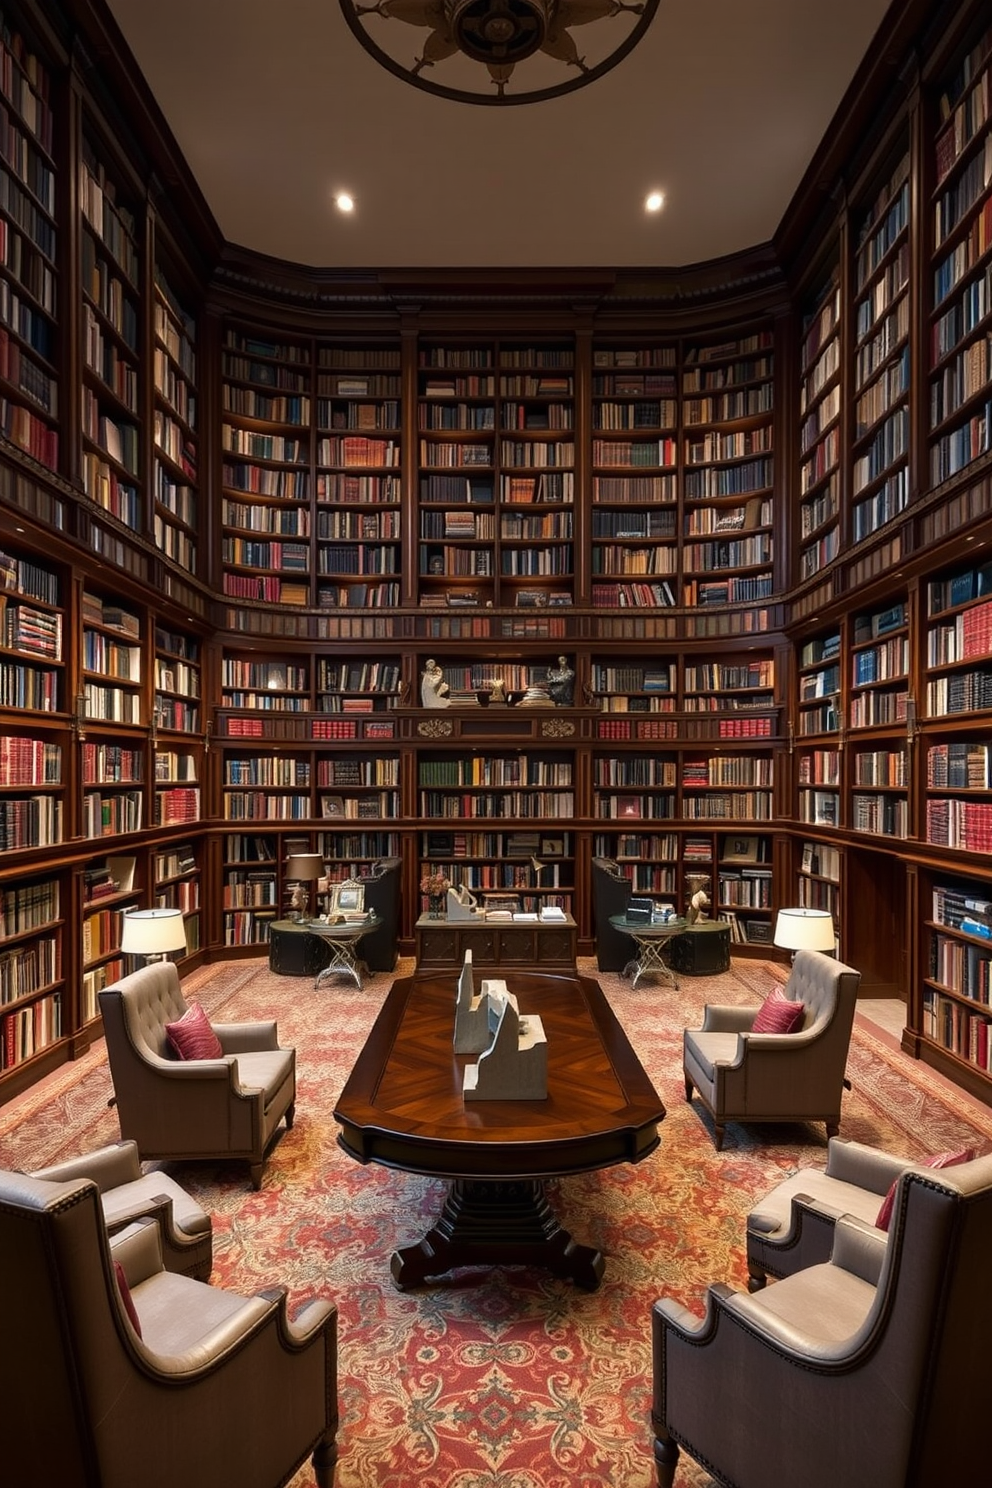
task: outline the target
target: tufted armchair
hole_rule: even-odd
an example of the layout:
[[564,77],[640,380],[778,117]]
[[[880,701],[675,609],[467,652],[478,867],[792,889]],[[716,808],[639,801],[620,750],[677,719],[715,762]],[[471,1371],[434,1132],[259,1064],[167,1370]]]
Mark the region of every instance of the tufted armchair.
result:
[[714,1144],[719,1151],[727,1122],[825,1122],[828,1136],[838,1134],[846,1064],[860,973],[819,951],[798,951],[783,993],[788,1000],[801,1002],[806,1008],[800,1030],[790,1033],[751,1033],[758,1008],[706,1005],[702,1030],[685,1030],[683,1059],[686,1099],[691,1100],[695,1090],[714,1120]]
[[681,1446],[719,1481],[740,1488],[766,1488],[770,1484],[823,1488],[927,1488],[948,1482],[975,1483],[988,1481],[985,1360],[992,1331],[992,1294],[987,1283],[988,1256],[992,1251],[992,1156],[942,1170],[911,1168],[899,1179],[888,1243],[882,1233],[846,1215],[837,1221],[830,1261],[796,1273],[753,1295],[722,1285],[710,1286],[702,1320],[670,1298],[653,1308],[654,1448],[661,1488],[672,1488]]
[[136,1144],[132,1141],[122,1141],[34,1172],[31,1176],[48,1181],[63,1182],[87,1178],[95,1182],[100,1192],[101,1204],[108,1231],[112,1236],[140,1217],[154,1218],[160,1227],[165,1269],[202,1280],[209,1278],[212,1262],[212,1229],[210,1217],[194,1199],[163,1171],[143,1173]]
[[913,1165],[911,1158],[890,1154],[854,1141],[830,1138],[826,1167],[808,1167],[790,1175],[760,1200],[748,1216],[746,1238],[750,1290],[755,1291],[764,1286],[768,1277],[779,1278],[830,1259],[835,1225],[842,1214],[848,1214],[873,1227],[886,1194],[902,1173]]
[[[0,1267],[10,1283],[5,1290],[0,1390],[6,1424],[2,1454],[3,1481],[9,1485],[56,1484],[63,1488],[174,1488],[178,1485],[237,1484],[239,1488],[278,1488],[311,1455],[319,1488],[331,1488],[336,1454],[336,1313],[330,1302],[314,1301],[291,1323],[282,1288],[245,1298],[163,1270],[158,1225],[145,1219],[108,1241],[96,1185],[88,1180],[58,1183],[0,1170]],[[137,1328],[115,1276],[114,1260],[123,1267]]]
[[279,1048],[275,1022],[213,1025],[224,1054],[218,1059],[182,1060],[172,1051],[165,1024],[179,1020],[187,1010],[175,964],[161,961],[142,968],[100,992],[99,998],[122,1137],[134,1140],[142,1158],[200,1159],[239,1158],[249,1161],[254,1188],[260,1188],[266,1152],[284,1116],[287,1128],[292,1127],[295,1097],[295,1050]]

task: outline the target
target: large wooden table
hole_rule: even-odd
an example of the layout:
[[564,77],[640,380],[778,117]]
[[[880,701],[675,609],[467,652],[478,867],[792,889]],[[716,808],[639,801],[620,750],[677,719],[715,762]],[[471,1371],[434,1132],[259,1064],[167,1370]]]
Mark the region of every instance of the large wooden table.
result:
[[418,1244],[396,1250],[390,1261],[394,1281],[402,1289],[466,1264],[540,1264],[590,1290],[598,1286],[605,1266],[601,1252],[575,1242],[551,1212],[543,1180],[642,1160],[655,1150],[665,1109],[596,982],[590,978],[518,972],[505,977],[523,1013],[540,1014],[548,1042],[548,1095],[547,1100],[463,1102],[462,1071],[476,1056],[456,1056],[452,1048],[456,986],[454,976],[416,976],[398,980],[386,1000],[335,1107],[340,1146],[355,1160],[452,1180],[442,1214]]

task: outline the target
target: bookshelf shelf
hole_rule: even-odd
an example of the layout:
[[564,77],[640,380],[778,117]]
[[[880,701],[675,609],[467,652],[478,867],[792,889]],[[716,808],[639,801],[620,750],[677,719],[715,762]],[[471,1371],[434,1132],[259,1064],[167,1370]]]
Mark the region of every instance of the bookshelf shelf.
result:
[[54,157],[55,120],[50,102],[51,78],[48,68],[17,32],[5,29],[0,42],[0,102],[3,106],[4,126],[0,150],[0,433],[52,471],[59,468],[60,337],[57,316],[57,290],[60,267],[59,231],[56,220],[59,174]]

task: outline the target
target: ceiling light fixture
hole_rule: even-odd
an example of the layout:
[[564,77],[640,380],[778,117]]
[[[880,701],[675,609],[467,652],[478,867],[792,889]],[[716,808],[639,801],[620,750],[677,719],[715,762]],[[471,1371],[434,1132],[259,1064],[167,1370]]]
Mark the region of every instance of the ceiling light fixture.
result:
[[[393,74],[428,92],[466,103],[511,104],[547,100],[583,86],[615,67],[643,37],[657,9],[660,0],[486,0],[339,0],[344,16],[364,49]],[[436,80],[432,70],[443,65],[443,80]],[[581,28],[581,42],[571,34],[572,28]]]
[[659,211],[664,204],[664,196],[661,192],[653,191],[647,197],[645,201],[645,208],[648,212],[653,213]]
[[334,197],[336,204],[339,210],[344,213],[349,213],[353,211],[355,203],[353,198],[349,193],[343,192]]

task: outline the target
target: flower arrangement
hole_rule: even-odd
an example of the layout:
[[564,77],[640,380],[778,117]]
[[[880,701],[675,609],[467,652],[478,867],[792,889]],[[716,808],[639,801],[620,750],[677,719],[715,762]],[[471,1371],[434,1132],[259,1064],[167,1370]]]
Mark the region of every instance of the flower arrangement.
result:
[[450,880],[437,870],[433,870],[423,875],[420,884],[420,892],[429,897],[437,897],[445,895],[450,885]]

